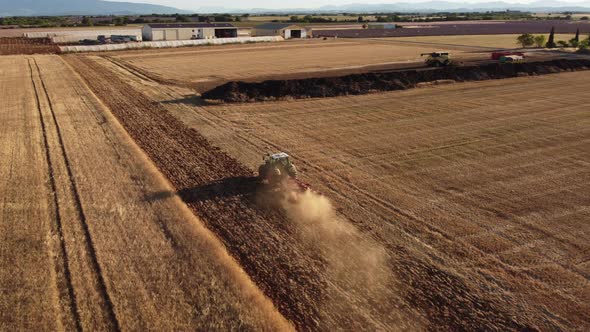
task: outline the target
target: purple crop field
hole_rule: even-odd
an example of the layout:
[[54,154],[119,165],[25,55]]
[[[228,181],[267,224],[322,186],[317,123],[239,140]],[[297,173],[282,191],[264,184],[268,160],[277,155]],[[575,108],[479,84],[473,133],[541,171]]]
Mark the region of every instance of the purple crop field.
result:
[[578,28],[581,33],[590,33],[590,23],[579,21],[553,20],[540,20],[538,21],[501,21],[470,23],[465,23],[449,24],[448,22],[442,23],[433,23],[426,25],[401,24],[405,28],[391,29],[363,29],[317,30],[313,32],[314,37],[366,38],[387,37],[432,36],[461,35],[513,34],[532,33],[549,33],[552,27],[555,27],[555,33],[575,33]]

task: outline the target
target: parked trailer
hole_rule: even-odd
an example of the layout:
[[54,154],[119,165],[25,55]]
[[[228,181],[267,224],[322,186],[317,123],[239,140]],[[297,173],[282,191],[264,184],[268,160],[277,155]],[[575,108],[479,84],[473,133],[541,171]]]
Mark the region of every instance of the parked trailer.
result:
[[500,60],[501,57],[506,56],[519,56],[523,58],[525,58],[525,53],[521,52],[493,52],[491,55],[491,59],[494,60]]
[[112,43],[122,43],[133,42],[137,42],[138,40],[137,36],[133,35],[111,35],[111,39],[110,37]]
[[506,55],[508,56],[503,56],[499,58],[500,63],[523,63],[524,61],[524,57],[517,55]]

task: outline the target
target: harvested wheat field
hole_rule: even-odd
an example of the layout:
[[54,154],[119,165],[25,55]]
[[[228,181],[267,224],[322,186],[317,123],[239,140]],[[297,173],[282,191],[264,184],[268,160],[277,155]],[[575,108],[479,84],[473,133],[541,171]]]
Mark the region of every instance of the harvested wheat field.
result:
[[[283,316],[301,330],[436,330],[587,330],[590,326],[589,250],[590,182],[590,115],[587,110],[587,72],[458,84],[360,96],[230,105],[208,105],[184,87],[160,83],[108,58],[93,56],[67,56],[66,61],[75,69],[166,177],[174,188],[157,194],[158,198],[177,195],[214,232],[262,291],[271,299]],[[291,202],[259,188],[254,174],[264,153],[274,151],[288,151],[300,169],[302,179],[316,190]]]
[[[439,50],[439,45],[411,45],[387,42],[376,42],[368,40],[313,40],[309,41],[292,41],[266,45],[252,45],[217,47],[203,47],[191,49],[180,49],[160,52],[154,51],[138,52],[112,53],[111,57],[123,65],[129,66],[152,78],[165,82],[195,84],[211,82],[215,83],[230,80],[257,80],[270,77],[310,73],[318,75],[323,72],[348,70],[362,67],[422,62],[421,53]],[[471,47],[458,47],[454,47],[457,54],[478,49]]]
[[158,193],[171,189],[170,185],[139,149],[103,104],[87,87],[79,76],[58,56],[11,56],[0,58],[0,88],[3,106],[0,110],[0,172],[2,180],[0,187],[0,291],[0,330],[286,330],[292,328],[228,254],[218,240],[186,207],[176,196],[159,197]]

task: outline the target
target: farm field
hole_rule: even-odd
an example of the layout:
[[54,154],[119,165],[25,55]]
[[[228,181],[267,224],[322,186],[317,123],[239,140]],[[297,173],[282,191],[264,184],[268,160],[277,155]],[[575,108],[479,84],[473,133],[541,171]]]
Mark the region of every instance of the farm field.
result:
[[[590,156],[586,148],[590,140],[589,118],[584,105],[588,102],[581,92],[588,88],[587,73],[583,72],[443,86],[361,96],[235,105],[205,105],[187,88],[162,84],[128,71],[107,59],[95,56],[69,58],[97,94],[107,96],[126,91],[141,91],[143,98],[131,98],[115,112],[126,128],[133,128],[138,145],[150,148],[148,154],[170,179],[185,201],[219,237],[285,316],[298,327],[333,329],[360,321],[374,328],[385,327],[392,314],[399,329],[500,329],[583,330],[590,326],[587,279],[589,274],[587,233]],[[309,224],[287,205],[287,221],[254,205],[250,180],[264,153],[283,150],[292,154],[303,178],[334,204],[328,218],[320,217]],[[388,278],[368,283],[361,279],[361,285],[377,285],[367,289],[331,273],[331,262],[354,276],[369,267],[355,264],[356,250],[339,256],[343,243],[362,252],[379,253],[368,269]],[[151,148],[142,128],[156,128],[146,123],[164,115],[169,129],[152,134],[162,140],[174,136],[165,150]],[[184,176],[187,165],[214,158],[222,151],[234,159],[230,167],[211,166],[193,177]],[[183,145],[185,134],[165,134],[185,130],[178,120],[200,135],[223,150],[202,156],[203,152],[217,150]],[[116,86],[107,90],[98,73],[107,70],[118,78]],[[234,223],[229,211],[240,211],[251,220],[244,225]],[[359,306],[350,304],[381,293],[381,300]],[[283,269],[301,277],[283,283]],[[224,188],[223,194],[198,194],[211,188]],[[131,108],[143,115],[130,117],[123,113]],[[311,241],[320,247],[309,251]],[[228,211],[222,214],[217,206],[224,206]],[[310,230],[318,238],[308,238]]]
[[[459,302],[465,310],[461,319],[477,318],[478,329],[508,317],[517,317],[517,324],[543,330],[560,329],[585,329],[590,326],[588,277],[590,273],[588,236],[590,227],[586,222],[590,216],[590,155],[587,147],[590,142],[590,117],[584,105],[589,101],[579,94],[589,87],[586,72],[498,82],[477,83],[355,97],[237,106],[212,106],[196,109],[191,115],[178,111],[179,116],[209,137],[216,144],[251,167],[258,165],[257,157],[266,151],[285,150],[295,157],[306,181],[331,198],[346,218],[384,246],[395,266],[390,272],[405,283],[405,300],[416,306],[431,328],[440,327],[436,310],[448,312],[447,320],[454,321]],[[434,272],[424,277],[416,276],[413,264],[427,264]],[[432,309],[424,292],[441,295],[438,309]],[[570,101],[556,104],[548,101],[554,93]],[[455,297],[457,284],[465,288],[466,298]],[[402,258],[406,253],[414,261],[410,264]]]
[[[408,90],[339,97],[228,104],[201,99],[202,88],[229,81],[333,75],[421,63],[420,53],[444,49],[457,58],[478,61],[509,42],[506,36],[429,37],[290,41],[281,43],[61,55],[0,56],[0,160],[0,268],[0,330],[191,330],[300,331],[531,330],[581,331],[590,330],[590,241],[590,127],[588,70],[503,79],[437,85],[430,82]],[[263,154],[287,151],[297,166],[300,179],[314,189],[306,192],[263,185],[256,175]],[[555,55],[532,51],[530,58],[547,58]],[[558,53],[562,60],[584,58],[580,55]],[[419,71],[431,79],[431,71]]]
[[[387,38],[381,39],[395,42],[414,43],[421,44],[419,43],[438,45],[441,47],[469,47],[497,49],[512,48],[519,48],[522,46],[516,42],[518,35],[471,35],[449,36],[428,36],[406,37],[399,37]],[[557,41],[561,40],[568,41],[575,36],[572,34],[555,34],[555,40]],[[544,35],[548,38],[548,33]]]
[[[111,58],[140,71],[144,74],[158,80],[195,85],[233,80],[262,79],[282,75],[317,74],[322,72],[347,70],[369,66],[403,64],[424,61],[419,55],[424,52],[431,52],[439,49],[440,45],[415,45],[367,40],[314,40],[310,41],[296,41],[267,45],[250,45],[232,48],[205,47],[190,49],[182,49],[159,52],[140,52],[110,53]],[[474,47],[451,47],[458,55],[478,49]]]
[[158,197],[159,192],[170,190],[170,185],[137,147],[107,109],[86,86],[78,75],[59,56],[0,56],[0,87],[2,101],[0,135],[0,176],[0,228],[2,235],[0,246],[0,330],[174,330],[291,329],[271,303],[249,279],[216,239],[176,196]]

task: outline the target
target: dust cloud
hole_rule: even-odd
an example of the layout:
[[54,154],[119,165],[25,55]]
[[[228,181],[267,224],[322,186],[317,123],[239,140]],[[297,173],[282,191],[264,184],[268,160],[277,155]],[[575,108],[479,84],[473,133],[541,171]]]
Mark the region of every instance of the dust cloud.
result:
[[329,285],[325,291],[322,309],[325,319],[323,327],[347,326],[351,328],[369,328],[379,330],[389,330],[393,324],[405,325],[406,320],[395,304],[400,302],[395,281],[391,272],[391,259],[383,246],[359,231],[351,222],[340,216],[328,198],[311,190],[300,191],[291,184],[282,189],[284,194],[280,200],[280,205],[292,223],[296,238],[309,253],[325,263],[325,276]]
[[339,216],[328,198],[309,190],[301,193],[288,188],[289,192],[282,200],[281,205],[289,218],[294,224],[302,242],[307,246],[321,254],[328,264],[330,276],[352,290],[368,290],[381,288],[387,282],[386,263],[386,252],[380,245],[364,237],[360,233],[350,222]]

